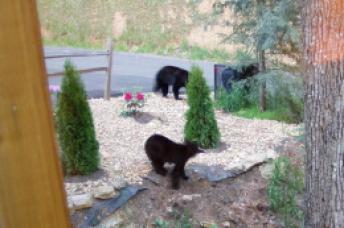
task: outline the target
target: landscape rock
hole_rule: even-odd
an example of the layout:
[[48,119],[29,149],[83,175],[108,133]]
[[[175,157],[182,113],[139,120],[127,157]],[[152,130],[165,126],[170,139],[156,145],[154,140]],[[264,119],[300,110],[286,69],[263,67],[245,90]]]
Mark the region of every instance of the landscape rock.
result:
[[191,195],[183,195],[182,197],[182,201],[186,202],[190,202],[191,201],[195,198],[198,198],[202,196],[199,194],[193,194]]
[[108,186],[102,186],[98,187],[95,189],[94,190],[94,197],[98,199],[108,199],[113,198],[116,194],[114,190],[114,187],[110,186],[106,185]]
[[74,205],[72,207],[72,209],[78,210],[80,209],[92,207],[94,200],[93,202],[93,198],[91,194],[87,193],[87,194],[78,195],[74,195],[69,197],[68,201],[70,201],[70,205]]
[[206,222],[208,221],[204,222],[201,222],[200,225],[201,228],[213,228],[214,227],[214,223],[210,222]]
[[121,227],[122,223],[123,225],[123,220],[116,215],[112,215],[114,216],[110,216],[103,221],[102,222],[102,223],[95,227],[100,228],[116,228]]
[[222,225],[224,228],[230,228],[231,226],[230,222],[226,221],[227,222],[223,222]]
[[172,207],[167,207],[166,210],[169,215],[172,215],[174,211]]
[[272,162],[268,163],[267,163],[260,166],[259,169],[260,172],[263,177],[263,178],[268,179],[272,176],[273,172],[274,166]]
[[73,214],[75,211],[73,202],[70,198],[69,196],[67,199],[67,205],[71,214]]
[[113,186],[116,190],[120,190],[125,187],[126,187],[127,183],[124,179],[120,178],[119,178],[117,179],[116,179],[112,182]]

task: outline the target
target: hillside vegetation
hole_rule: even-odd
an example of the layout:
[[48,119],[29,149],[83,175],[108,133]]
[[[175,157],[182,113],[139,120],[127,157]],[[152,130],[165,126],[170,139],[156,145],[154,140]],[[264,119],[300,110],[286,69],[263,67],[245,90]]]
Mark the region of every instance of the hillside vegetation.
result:
[[[46,45],[67,46],[94,48],[103,47],[107,37],[111,37],[115,42],[115,49],[121,51],[127,51],[145,53],[155,53],[165,55],[173,55],[195,59],[207,59],[221,61],[228,60],[230,54],[234,49],[233,45],[220,43],[222,39],[219,33],[228,34],[231,29],[227,26],[219,26],[230,17],[230,12],[215,18],[212,14],[214,0],[144,0],[140,1],[132,0],[104,0],[100,1],[86,0],[64,0],[60,1],[48,0],[38,0],[42,34]],[[212,24],[214,20],[218,21],[217,25]]]

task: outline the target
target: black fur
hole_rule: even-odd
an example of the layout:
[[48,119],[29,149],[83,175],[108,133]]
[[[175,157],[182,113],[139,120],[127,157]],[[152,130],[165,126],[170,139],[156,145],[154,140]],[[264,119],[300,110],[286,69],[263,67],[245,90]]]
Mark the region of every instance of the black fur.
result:
[[187,141],[183,144],[176,143],[165,137],[161,135],[155,134],[148,138],[145,144],[145,150],[147,155],[150,160],[155,172],[163,176],[167,175],[167,171],[164,167],[164,163],[171,163],[176,164],[172,172],[172,189],[179,189],[179,182],[180,178],[187,180],[188,178],[185,173],[184,167],[187,162],[190,158],[194,156],[198,153],[202,153],[203,151],[199,149],[197,145],[193,143]]
[[166,66],[162,68],[161,68],[157,74],[156,73],[156,78],[155,85],[153,89],[154,92],[161,90],[164,97],[166,97],[168,93],[169,86],[172,85],[173,89],[174,98],[177,100],[179,99],[179,89],[186,86],[188,79],[189,72],[181,68],[173,66]]
[[249,78],[253,76],[258,73],[259,73],[258,66],[258,64],[250,64],[252,65],[244,66],[240,69],[242,70],[238,70],[231,67],[228,67],[224,70],[223,71],[221,76],[222,80],[222,84],[229,93],[232,89],[232,83],[233,81],[237,81]]

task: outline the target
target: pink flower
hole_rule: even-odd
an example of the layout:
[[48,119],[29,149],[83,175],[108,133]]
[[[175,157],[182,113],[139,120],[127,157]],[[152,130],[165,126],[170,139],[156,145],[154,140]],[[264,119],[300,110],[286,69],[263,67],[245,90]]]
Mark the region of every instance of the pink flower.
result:
[[61,90],[59,85],[49,85],[49,92],[54,93],[59,93]]
[[129,92],[124,93],[124,96],[123,96],[126,101],[130,101],[132,98],[132,94]]
[[136,96],[137,100],[141,101],[144,100],[144,94],[140,93],[137,93]]

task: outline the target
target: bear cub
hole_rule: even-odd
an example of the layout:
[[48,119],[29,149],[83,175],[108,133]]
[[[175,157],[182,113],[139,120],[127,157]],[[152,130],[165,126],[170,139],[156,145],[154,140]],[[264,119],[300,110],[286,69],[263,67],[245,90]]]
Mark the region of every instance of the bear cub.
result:
[[180,178],[187,180],[188,178],[185,173],[184,167],[188,160],[192,157],[199,153],[203,153],[203,151],[194,143],[186,141],[186,142],[182,144],[174,142],[167,138],[163,136],[158,134],[154,134],[148,138],[145,144],[144,148],[147,155],[150,160],[152,165],[155,172],[163,176],[167,175],[167,171],[164,167],[164,163],[171,163],[176,164],[171,174],[172,184],[172,189],[179,189],[179,182]]
[[179,89],[183,87],[186,87],[186,85],[188,81],[189,72],[181,68],[173,66],[166,66],[162,68],[161,68],[157,74],[156,73],[155,85],[153,89],[154,92],[161,90],[164,97],[167,97],[169,86],[172,85],[172,89],[174,96],[175,100],[179,100]]

